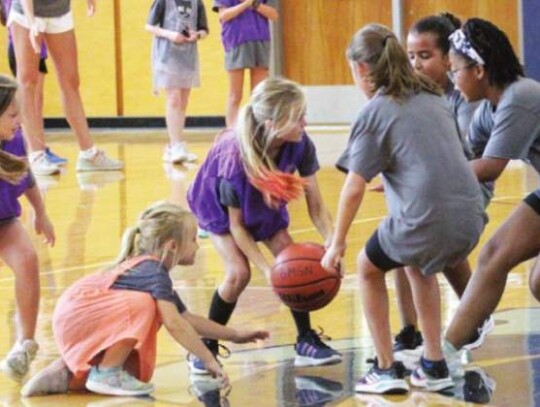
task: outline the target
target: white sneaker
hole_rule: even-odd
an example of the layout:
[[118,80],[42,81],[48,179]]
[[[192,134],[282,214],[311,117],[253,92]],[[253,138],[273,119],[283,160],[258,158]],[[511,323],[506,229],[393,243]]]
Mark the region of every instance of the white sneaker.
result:
[[31,339],[26,339],[21,342],[16,342],[6,357],[1,364],[2,369],[6,371],[6,373],[14,378],[21,378],[28,373],[31,363],[34,359],[37,353],[39,346],[35,340]]
[[67,393],[69,388],[69,384],[72,376],[67,366],[61,359],[57,359],[57,360],[48,365],[47,367],[29,379],[21,389],[21,395],[24,397],[29,397],[50,394],[60,394]]
[[199,158],[188,150],[185,142],[180,143],[176,143],[172,145],[167,145],[165,149],[163,157],[163,161],[168,162],[179,164],[185,162],[194,162]]
[[495,323],[494,319],[491,314],[487,319],[484,320],[481,326],[477,329],[477,333],[475,337],[472,341],[468,343],[463,346],[463,350],[470,351],[481,347],[488,333],[494,329]]
[[103,150],[97,149],[94,155],[90,158],[86,158],[82,152],[80,152],[77,160],[76,169],[78,171],[115,171],[122,170],[124,166],[123,162],[109,158]]
[[47,157],[44,151],[35,154],[31,153],[29,157],[30,161],[30,166],[32,171],[34,175],[41,176],[47,176],[54,175],[60,173],[60,168],[59,166],[48,161]]

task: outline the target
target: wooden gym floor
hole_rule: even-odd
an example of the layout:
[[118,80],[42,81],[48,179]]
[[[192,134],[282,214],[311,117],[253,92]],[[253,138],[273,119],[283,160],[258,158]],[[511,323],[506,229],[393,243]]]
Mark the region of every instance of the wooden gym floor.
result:
[[[260,274],[254,270],[252,281],[240,300],[230,325],[266,328],[271,331],[271,338],[263,343],[244,345],[229,345],[233,355],[223,363],[231,378],[232,388],[228,395],[220,394],[209,382],[192,382],[188,374],[185,351],[172,341],[165,330],[160,331],[157,368],[153,381],[157,389],[150,399],[104,397],[87,393],[24,399],[19,396],[20,386],[0,372],[0,406],[128,406],[145,405],[168,406],[280,406],[460,406],[476,401],[499,406],[540,406],[540,308],[529,292],[527,284],[529,264],[522,265],[510,275],[504,297],[495,314],[496,326],[483,347],[470,355],[472,362],[466,382],[455,385],[458,399],[416,391],[402,397],[357,396],[353,390],[355,380],[368,369],[365,359],[373,355],[369,333],[363,315],[354,269],[355,256],[386,212],[383,195],[372,192],[367,194],[350,234],[345,262],[346,272],[340,293],[330,305],[312,315],[313,327],[319,326],[333,339],[332,345],[344,353],[344,363],[326,367],[297,369],[293,368],[295,329],[287,310],[276,298]],[[64,289],[79,278],[104,266],[117,255],[122,231],[135,220],[138,213],[154,200],[169,199],[181,203],[185,202],[185,192],[197,169],[197,164],[189,167],[164,165],[160,158],[166,140],[164,130],[150,131],[96,133],[96,141],[112,156],[124,160],[127,169],[122,173],[77,174],[74,169],[76,150],[72,137],[67,133],[49,136],[50,146],[61,155],[69,158],[69,165],[60,176],[39,178],[50,217],[56,229],[57,245],[50,250],[35,238],[41,264],[42,295],[37,336],[41,349],[31,370],[35,372],[58,356],[51,329],[51,316],[57,299]],[[212,294],[222,277],[222,265],[209,240],[202,240],[195,266],[172,271],[175,287],[191,311],[206,315]],[[343,177],[333,166],[336,158],[346,144],[348,128],[310,128],[317,146],[322,168],[319,179],[326,203],[334,215]],[[511,165],[497,184],[496,196],[489,209],[490,220],[480,247],[526,193],[539,185],[535,174],[521,165]],[[0,263],[0,358],[8,352],[14,339],[14,279],[10,270]],[[290,230],[296,241],[321,241],[308,219],[304,202],[300,201],[290,205],[292,221]],[[189,132],[190,146],[201,159],[205,157],[215,131]],[[443,302],[443,321],[448,323],[457,305],[457,298],[441,278]],[[399,331],[399,321],[395,306],[392,276],[388,275],[393,333]],[[30,229],[31,225],[29,213],[26,209],[21,221]],[[477,249],[472,256],[472,263],[476,262]]]

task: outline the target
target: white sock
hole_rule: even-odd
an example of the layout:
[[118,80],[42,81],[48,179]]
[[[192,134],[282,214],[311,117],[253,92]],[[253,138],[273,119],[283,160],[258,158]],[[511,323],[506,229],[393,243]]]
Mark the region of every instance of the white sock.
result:
[[97,153],[97,149],[96,146],[94,146],[90,148],[85,150],[81,150],[80,152],[80,156],[86,159],[90,159]]

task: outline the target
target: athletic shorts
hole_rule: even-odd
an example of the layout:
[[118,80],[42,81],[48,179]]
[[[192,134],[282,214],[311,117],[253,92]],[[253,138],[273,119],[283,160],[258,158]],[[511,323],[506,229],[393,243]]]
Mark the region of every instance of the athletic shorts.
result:
[[0,219],[0,227],[14,222],[17,221],[18,218],[16,217],[7,217],[9,218]]
[[370,238],[366,244],[365,249],[366,254],[368,258],[375,266],[383,271],[387,271],[398,268],[403,267],[403,264],[397,262],[392,259],[385,253],[380,244],[378,236],[378,230],[376,230]]
[[266,41],[254,41],[250,42],[244,43],[225,53],[225,69],[230,70],[252,68],[258,67],[259,68],[269,68],[270,47],[270,43]]
[[[13,45],[11,43],[8,48],[8,58],[10,70],[14,77],[16,77],[16,59]],[[48,73],[47,65],[46,64],[46,58],[40,58],[39,63],[39,72],[46,74]]]
[[[56,34],[67,32],[74,29],[74,22],[72,13],[71,11],[59,17],[35,17],[34,19],[39,33]],[[10,10],[7,25],[8,27],[14,22],[27,29],[30,29],[30,25],[25,15],[17,12],[13,9]]]
[[523,201],[527,204],[540,216],[540,198],[539,193],[540,195],[540,190],[538,190],[528,195]]

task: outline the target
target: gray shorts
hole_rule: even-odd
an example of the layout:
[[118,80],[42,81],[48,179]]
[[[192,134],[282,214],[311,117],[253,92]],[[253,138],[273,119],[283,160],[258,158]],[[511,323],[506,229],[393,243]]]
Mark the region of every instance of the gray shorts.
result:
[[259,67],[260,68],[269,68],[270,50],[270,43],[267,41],[253,41],[251,42],[244,43],[225,53],[225,69],[230,70]]

